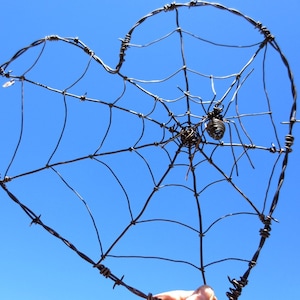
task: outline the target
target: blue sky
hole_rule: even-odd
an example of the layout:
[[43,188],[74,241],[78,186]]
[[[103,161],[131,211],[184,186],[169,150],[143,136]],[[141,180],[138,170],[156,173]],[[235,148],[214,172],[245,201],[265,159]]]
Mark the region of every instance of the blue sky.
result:
[[[103,141],[100,153],[151,143],[162,138],[163,130],[153,122],[143,121],[127,110],[145,114],[161,123],[169,121],[162,106],[153,107],[153,98],[127,83],[124,95],[124,84],[119,76],[109,74],[99,65],[92,62],[84,78],[68,91],[75,94],[110,103],[122,96],[115,104],[128,110],[108,109],[107,105],[79,101],[75,98],[67,97],[68,117],[65,131],[59,148],[49,160],[61,131],[65,115],[62,95],[26,83],[24,91],[24,128],[21,145],[12,165],[8,168],[20,131],[20,113],[21,85],[18,81],[10,87],[0,89],[2,137],[0,167],[1,179],[5,175],[12,176],[44,166],[47,161],[53,163],[87,155]],[[165,147],[166,151],[153,147],[142,147],[138,154],[125,152],[62,166],[14,179],[6,185],[14,193],[45,222],[95,261],[105,252],[128,223],[132,215],[137,217],[154,185],[167,169],[177,144],[171,140]],[[38,226],[29,226],[31,219],[1,190],[0,197],[0,235],[2,243],[0,250],[0,298],[5,300],[24,299],[132,299],[138,298],[121,286],[112,289],[113,282],[105,278],[61,242]],[[110,67],[114,68],[118,62],[120,41],[136,21],[151,11],[166,4],[163,0],[114,2],[108,1],[94,1],[36,1],[4,3],[2,19],[0,65],[8,60],[15,52],[36,40],[54,34],[63,37],[78,37]],[[297,236],[299,203],[298,174],[299,147],[298,143],[299,125],[295,124],[294,131],[295,140],[278,206],[273,216],[279,223],[273,222],[272,230],[240,299],[278,299],[293,298],[300,283],[298,254],[300,242]],[[134,255],[167,257],[186,261],[199,266],[199,239],[193,231],[167,222],[144,222],[136,225],[129,230],[110,254],[115,256]],[[176,289],[193,289],[203,283],[200,271],[185,263],[175,263],[154,259],[119,258],[109,257],[102,262],[118,277],[123,276],[126,283],[147,294]],[[296,0],[285,2],[284,7],[281,1],[229,1],[219,3],[237,9],[268,27],[286,56],[299,86],[299,21],[297,13],[299,6]],[[198,219],[195,206],[189,190],[178,185],[192,187],[193,173],[189,170],[187,153],[181,153],[174,168],[162,183],[159,193],[155,194],[140,221],[156,218],[172,219],[196,227]],[[204,239],[205,250],[204,263],[232,256],[251,258],[259,242],[258,230],[263,226],[252,215],[241,215],[221,222],[208,231]],[[253,44],[262,40],[262,36],[245,21],[230,14],[217,14],[210,8],[180,9],[180,26],[190,32],[220,43]],[[196,71],[214,75],[213,83],[218,99],[224,94],[233,78],[220,80],[215,76],[225,76],[239,70],[254,48],[239,50],[233,48],[213,47],[186,36],[184,50],[187,66]],[[182,66],[178,33],[148,47],[129,47],[121,73],[129,77],[144,80],[165,78]],[[25,77],[61,90],[67,88],[82,74],[88,63],[88,56],[74,47],[57,41],[48,43],[39,61]],[[233,165],[232,147],[219,147],[214,156],[215,161],[227,174],[231,171],[236,183],[261,210],[267,183],[274,159],[271,153],[255,149],[249,155],[250,159],[243,155],[237,164],[239,177]],[[198,191],[205,188],[200,197],[204,228],[223,214],[241,211],[253,212],[251,205],[233,191],[227,181],[207,186],[210,182],[218,180],[220,174],[210,165],[202,162],[199,151],[195,156]],[[283,147],[287,127],[278,123],[288,120],[291,98],[286,72],[277,54],[270,50],[267,63],[268,89],[280,142]],[[248,76],[239,91],[239,109],[245,113],[266,111],[266,101],[260,101],[262,86],[260,56],[255,64],[242,75]],[[227,299],[225,293],[229,288],[228,276],[239,278],[246,269],[246,265],[232,260],[206,268],[206,281],[213,286],[219,299]],[[174,30],[174,12],[160,14],[144,22],[133,34],[132,44],[146,44]],[[265,116],[245,117],[244,123],[250,136],[259,144],[269,147],[271,143],[278,144],[270,123]],[[152,93],[164,99],[175,99],[183,94],[185,82],[177,75],[159,83],[136,82]],[[213,99],[213,89],[209,78],[190,73],[190,94],[206,99]],[[41,48],[35,47],[20,57],[8,69],[18,76],[32,65]],[[234,107],[228,109],[224,142],[239,141],[235,128]],[[58,172],[89,205],[98,226],[101,242],[100,246],[91,220],[81,200],[58,176]],[[164,102],[182,121],[186,116],[180,101]],[[191,104],[191,114],[203,116],[198,105]],[[269,205],[276,184],[270,187]],[[211,153],[212,148],[205,146],[203,154]],[[141,155],[146,159],[152,172],[152,176]],[[279,167],[275,171],[274,184],[278,177]],[[203,54],[195,47],[201,43]],[[106,139],[110,115],[112,120]],[[1,86],[8,80],[1,78]],[[280,289],[284,281],[286,291]],[[241,150],[234,150],[237,157]],[[242,140],[248,140],[243,133]]]

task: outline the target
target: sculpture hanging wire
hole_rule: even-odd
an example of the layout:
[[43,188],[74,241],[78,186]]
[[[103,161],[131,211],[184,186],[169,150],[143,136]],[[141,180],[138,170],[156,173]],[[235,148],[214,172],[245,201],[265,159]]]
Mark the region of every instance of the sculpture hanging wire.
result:
[[[0,67],[5,95],[1,101],[2,113],[8,123],[2,123],[1,186],[9,198],[18,204],[31,220],[31,225],[38,225],[60,240],[117,286],[123,286],[136,295],[148,299],[160,272],[165,276],[169,264],[176,264],[180,271],[166,276],[198,276],[200,281],[214,286],[214,280],[230,281],[226,295],[230,300],[238,299],[261,252],[276,219],[275,212],[294,140],[292,130],[296,120],[296,91],[290,66],[271,32],[260,23],[236,10],[218,4],[201,1],[192,1],[184,4],[173,3],[153,11],[139,20],[122,39],[118,62],[115,68],[109,66],[78,38],[62,37],[53,35],[40,39],[21,49]],[[151,285],[144,292],[134,281],[142,273],[150,279]],[[84,251],[86,243],[94,244],[93,254]],[[236,32],[237,26],[246,33],[241,35]],[[155,273],[147,273],[155,263]],[[140,261],[138,268],[134,262]],[[282,85],[275,84],[279,79]]]

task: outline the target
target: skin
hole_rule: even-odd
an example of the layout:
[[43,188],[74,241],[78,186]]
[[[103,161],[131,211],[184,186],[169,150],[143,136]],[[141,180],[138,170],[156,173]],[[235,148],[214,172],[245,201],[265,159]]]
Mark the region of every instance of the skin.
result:
[[179,290],[161,293],[154,296],[156,298],[163,300],[217,300],[217,299],[212,288],[208,285],[204,285],[194,291],[189,291]]

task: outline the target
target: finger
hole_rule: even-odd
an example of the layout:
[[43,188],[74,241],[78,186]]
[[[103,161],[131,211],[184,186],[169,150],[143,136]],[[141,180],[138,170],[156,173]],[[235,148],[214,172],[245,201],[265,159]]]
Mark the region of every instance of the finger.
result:
[[206,285],[202,286],[194,292],[191,296],[186,299],[188,300],[217,300],[217,299],[212,288],[209,286]]

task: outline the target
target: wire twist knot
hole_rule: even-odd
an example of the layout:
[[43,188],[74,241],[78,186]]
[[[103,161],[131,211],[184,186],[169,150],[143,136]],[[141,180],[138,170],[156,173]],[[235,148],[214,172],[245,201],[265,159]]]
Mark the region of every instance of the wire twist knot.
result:
[[292,152],[292,148],[291,148],[293,144],[294,140],[294,139],[293,135],[289,134],[287,134],[285,138],[285,146],[287,150],[287,151]]
[[32,222],[31,220],[30,226],[33,224],[37,224],[41,222],[40,217],[41,219],[41,215],[38,216],[32,219]]
[[256,26],[262,34],[264,34],[267,39],[269,42],[274,40],[275,37],[273,36],[266,26],[263,26],[261,22],[257,22]]
[[231,280],[229,276],[228,275],[228,279],[230,282],[234,287],[235,288],[230,288],[230,292],[227,292],[226,294],[229,299],[230,300],[237,300],[241,294],[242,293],[242,289],[247,285],[248,281],[246,278],[242,277],[240,277],[240,280],[232,279]]
[[163,7],[165,12],[173,10],[176,8],[176,2],[173,2],[170,4],[163,5],[165,6]]

